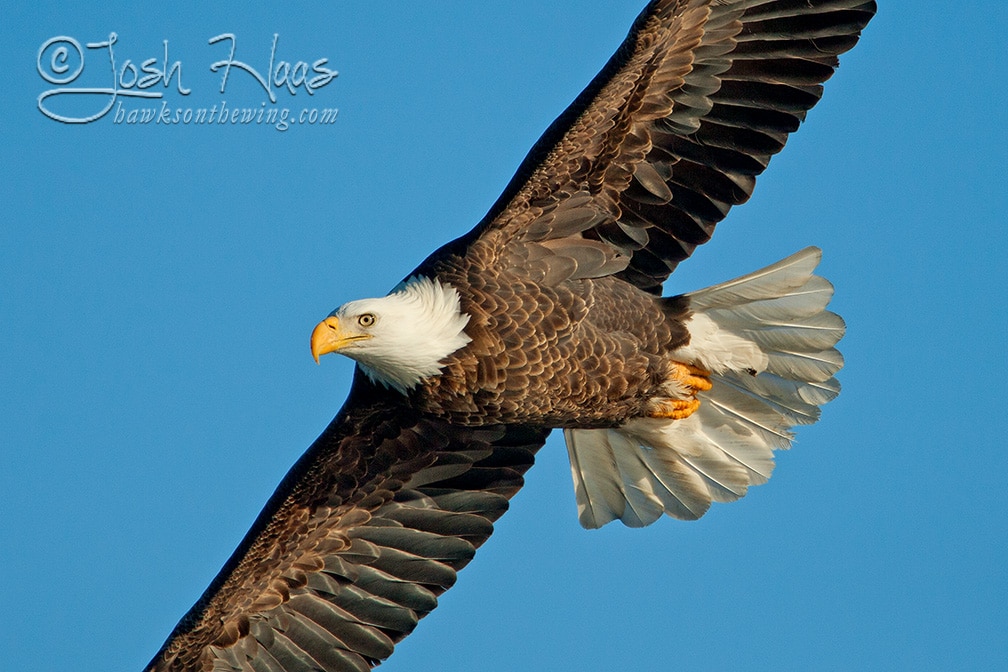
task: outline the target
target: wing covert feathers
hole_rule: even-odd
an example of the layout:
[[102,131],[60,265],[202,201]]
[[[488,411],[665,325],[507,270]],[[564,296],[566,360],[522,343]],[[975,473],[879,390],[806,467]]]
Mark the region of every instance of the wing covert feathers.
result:
[[593,529],[618,518],[632,528],[649,524],[664,514],[683,519],[698,519],[713,502],[733,501],[745,495],[748,486],[765,483],[773,469],[773,451],[789,448],[793,436],[789,428],[817,421],[821,405],[836,397],[840,388],[834,376],[844,363],[834,346],[845,332],[842,319],[825,309],[833,293],[829,282],[812,274],[820,259],[819,249],[809,248],[755,273],[687,295],[693,315],[688,324],[692,341],[674,352],[672,358],[711,370],[712,389],[698,394],[700,408],[683,420],[635,419],[616,429],[565,430],[581,525]]
[[235,554],[194,608],[185,616],[147,669],[152,671],[267,670],[368,670],[392,653],[394,645],[413,630],[419,619],[436,607],[437,597],[454,583],[458,572],[493,531],[493,522],[506,511],[548,430],[524,427],[494,427],[459,429],[418,417],[389,394],[380,394],[358,376],[355,392],[370,388],[371,400],[354,393],[337,418],[288,474]]
[[[822,95],[822,86],[839,65],[838,56],[853,47],[877,8],[872,0],[741,0],[717,2],[698,0],[655,0],[637,18],[626,40],[599,74],[539,139],[485,219],[462,240],[483,238],[511,262],[532,257],[551,268],[550,281],[612,274],[657,295],[673,268],[709,238],[731,207],[747,201],[757,178]],[[550,261],[525,248],[539,248],[548,242]],[[585,264],[585,239],[599,244]]]

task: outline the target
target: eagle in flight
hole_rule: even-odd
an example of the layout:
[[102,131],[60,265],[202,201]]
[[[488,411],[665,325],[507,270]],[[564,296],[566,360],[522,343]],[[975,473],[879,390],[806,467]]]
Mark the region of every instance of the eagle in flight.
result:
[[734,501],[771,476],[774,450],[789,447],[792,426],[816,422],[820,406],[837,395],[843,320],[826,309],[833,287],[813,273],[821,254],[812,247],[750,275],[689,294],[663,298],[661,284],[734,206],[749,199],[758,176],[822,95],[822,87],[875,13],[875,2],[860,0],[654,0],[645,8],[614,56],[533,147],[502,194],[474,229],[431,254],[385,297],[351,301],[333,311],[311,334],[311,354],[341,353],[358,363],[349,397],[335,418],[287,474],[236,551],[149,664],[148,672],[249,672],[366,671],[379,664],[436,604],[489,535],[552,429],[564,430],[580,523],[591,529],[617,519],[630,526],[646,526],[662,516],[699,519],[713,502]]

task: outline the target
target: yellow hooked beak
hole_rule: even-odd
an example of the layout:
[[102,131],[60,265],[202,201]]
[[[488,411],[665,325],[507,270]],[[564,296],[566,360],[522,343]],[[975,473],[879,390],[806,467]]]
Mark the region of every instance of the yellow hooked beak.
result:
[[322,355],[338,351],[350,342],[358,340],[363,336],[356,334],[348,334],[342,329],[338,318],[330,316],[318,324],[314,329],[311,336],[311,350],[314,360],[319,364],[319,359]]

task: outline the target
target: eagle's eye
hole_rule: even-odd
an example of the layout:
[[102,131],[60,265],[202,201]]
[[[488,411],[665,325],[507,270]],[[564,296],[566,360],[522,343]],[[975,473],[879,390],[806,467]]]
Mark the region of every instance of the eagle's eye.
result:
[[376,317],[372,314],[366,313],[359,316],[357,320],[360,326],[365,327],[370,327],[374,325],[376,321]]

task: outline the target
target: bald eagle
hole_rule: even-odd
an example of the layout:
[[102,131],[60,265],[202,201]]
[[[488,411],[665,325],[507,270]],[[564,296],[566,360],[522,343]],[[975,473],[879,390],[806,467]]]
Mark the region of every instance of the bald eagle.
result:
[[817,421],[820,406],[837,395],[843,320],[826,310],[833,287],[813,273],[821,254],[811,247],[755,273],[683,296],[661,297],[661,285],[678,264],[709,238],[730,207],[748,200],[756,178],[820,97],[823,85],[876,11],[875,2],[859,0],[655,0],[646,7],[611,60],[533,147],[500,197],[474,229],[433,253],[385,297],[352,301],[334,310],[311,334],[312,354],[340,353],[358,362],[345,406],[285,477],[231,558],[149,664],[148,670],[363,671],[379,664],[436,604],[490,533],[551,430],[563,429],[569,454],[580,523],[591,529],[617,519],[630,526],[648,525],[663,515],[696,519],[714,502],[733,501],[770,477],[774,450],[789,447],[792,426]]

